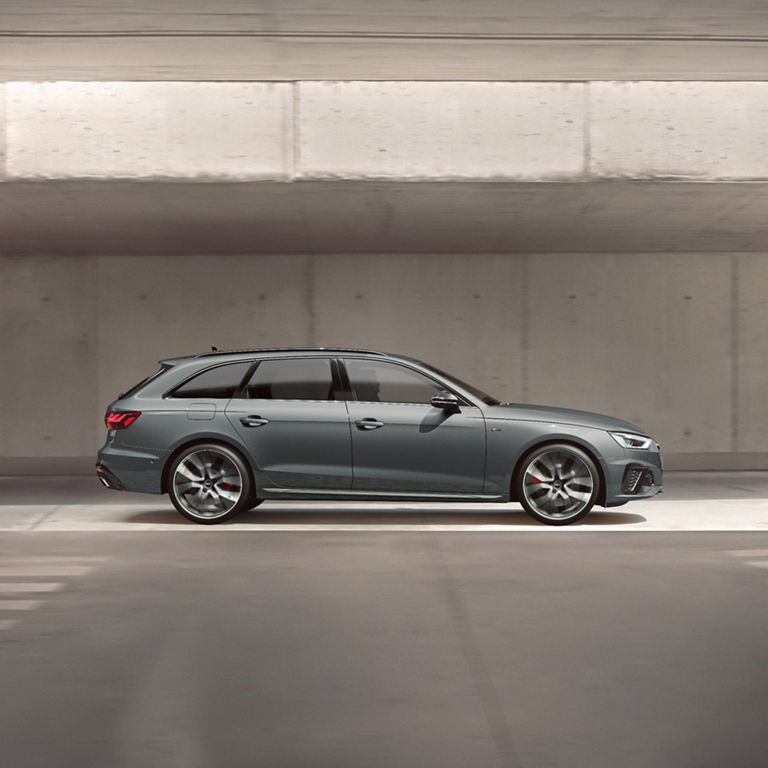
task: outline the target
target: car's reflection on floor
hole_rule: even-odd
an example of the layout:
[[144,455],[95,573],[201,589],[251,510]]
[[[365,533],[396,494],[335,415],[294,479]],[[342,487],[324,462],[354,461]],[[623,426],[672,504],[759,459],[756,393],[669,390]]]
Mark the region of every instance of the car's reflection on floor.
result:
[[[521,508],[511,504],[505,509],[476,511],[465,507],[457,508],[422,509],[417,506],[373,509],[359,506],[330,510],[326,507],[313,509],[303,505],[299,507],[287,503],[264,505],[239,515],[223,528],[234,525],[253,527],[276,526],[300,529],[305,527],[334,529],[340,526],[377,530],[414,530],[454,528],[458,530],[489,528],[495,530],[500,528],[533,527],[549,530],[549,526],[536,524]],[[629,512],[606,510],[595,510],[579,524],[586,527],[598,527],[608,525],[634,525],[647,522],[644,516]],[[142,509],[124,518],[123,522],[164,525],[177,524],[182,527],[190,525],[171,510]]]

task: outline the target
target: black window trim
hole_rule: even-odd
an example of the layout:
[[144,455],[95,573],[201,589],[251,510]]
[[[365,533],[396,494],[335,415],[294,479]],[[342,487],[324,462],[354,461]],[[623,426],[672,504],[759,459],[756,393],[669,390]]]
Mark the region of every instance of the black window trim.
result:
[[253,360],[240,384],[234,391],[231,399],[246,399],[247,385],[261,361],[259,360]]
[[356,396],[352,388],[346,367],[342,358],[333,358],[334,368],[334,374],[338,382],[338,386],[336,391],[340,399],[345,402],[356,401]]

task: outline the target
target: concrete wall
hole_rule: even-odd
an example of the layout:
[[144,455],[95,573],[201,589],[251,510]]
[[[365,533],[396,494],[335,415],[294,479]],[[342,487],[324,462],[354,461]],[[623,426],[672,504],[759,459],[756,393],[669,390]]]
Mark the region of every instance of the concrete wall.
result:
[[[397,351],[428,359],[509,400],[557,404],[621,415],[654,433],[664,446],[670,466],[768,468],[767,358],[764,337],[768,277],[763,210],[745,201],[768,177],[767,82],[273,82],[10,82],[0,85],[0,222],[13,231],[0,233],[0,418],[0,472],[93,456],[103,437],[102,410],[115,394],[149,373],[161,357],[220,348],[283,345],[352,345]],[[685,192],[657,201],[655,190],[672,180],[728,189],[716,217],[690,211],[698,196]],[[408,236],[398,243],[398,222],[408,218],[408,194],[386,197],[377,185],[398,183],[427,190],[428,222],[413,214]],[[67,196],[74,183],[133,201],[127,213],[115,201],[94,204],[94,224],[81,203],[73,209]],[[464,210],[491,200],[505,226],[487,225],[490,241]],[[340,202],[346,194],[361,196],[369,225],[361,228]],[[664,245],[677,237],[681,243],[739,243],[731,254]],[[274,207],[272,219],[252,213],[253,203],[229,192],[226,183]],[[531,211],[541,187],[555,190],[565,202]],[[695,224],[656,240],[642,233],[679,220]],[[448,246],[444,254],[430,239],[442,227],[468,247]],[[280,256],[248,248],[263,235],[280,241]],[[594,208],[611,212],[612,236],[603,240]],[[333,251],[348,234],[358,253]],[[166,201],[160,214],[142,215],[156,198]],[[215,211],[196,217],[212,198]],[[455,200],[437,188],[461,191]],[[633,251],[631,242],[656,243]],[[302,230],[312,220],[310,243]],[[405,249],[418,241],[418,255]]]
[[768,259],[765,254],[559,254],[250,256],[49,256],[0,258],[0,329],[4,340],[0,351],[0,433],[3,437],[0,471],[66,466],[66,457],[88,457],[77,465],[86,468],[104,438],[103,410],[116,394],[153,371],[158,358],[204,351],[213,343],[221,348],[284,345],[354,345],[400,352],[428,360],[474,382],[505,400],[563,405],[614,414],[635,422],[661,440],[669,466],[765,467],[768,423],[764,333],[768,322]]
[[606,82],[584,83],[456,82],[300,82],[296,83],[84,82],[8,82],[5,89],[5,170],[0,175],[8,180],[28,179],[103,178],[288,179],[459,179],[539,181],[618,178],[720,180],[763,180],[768,178],[768,82]]

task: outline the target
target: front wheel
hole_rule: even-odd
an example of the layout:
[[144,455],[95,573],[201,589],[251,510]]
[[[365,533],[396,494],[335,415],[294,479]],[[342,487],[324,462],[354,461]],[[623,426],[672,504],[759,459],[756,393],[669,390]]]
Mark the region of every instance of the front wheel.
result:
[[215,524],[230,519],[249,506],[251,498],[251,485],[249,473],[242,459],[233,450],[218,444],[199,444],[187,448],[174,460],[169,473],[169,495],[176,509],[186,518],[194,522],[204,524]]
[[597,499],[600,488],[600,477],[594,462],[584,451],[566,443],[542,446],[527,456],[521,466],[516,479],[517,496],[526,512],[535,519],[548,525],[565,525],[578,521],[587,515]]

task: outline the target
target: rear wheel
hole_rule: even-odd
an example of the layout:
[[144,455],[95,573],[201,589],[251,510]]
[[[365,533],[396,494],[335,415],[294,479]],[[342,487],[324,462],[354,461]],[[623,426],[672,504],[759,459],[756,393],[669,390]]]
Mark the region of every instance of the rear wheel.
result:
[[170,469],[169,495],[174,506],[185,518],[201,524],[216,524],[232,518],[251,504],[251,484],[249,474],[243,460],[233,450],[218,444],[201,444],[189,447],[175,459]]
[[600,477],[594,462],[584,451],[567,444],[545,445],[534,451],[525,458],[516,479],[518,498],[526,512],[536,520],[551,525],[565,525],[578,521],[587,515],[597,499],[600,489]]

